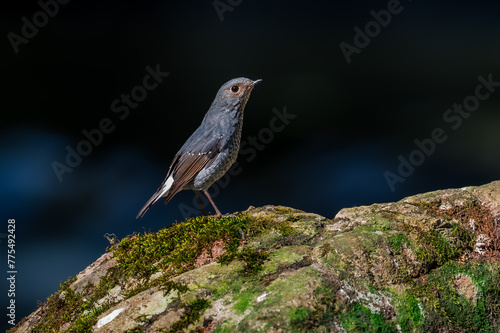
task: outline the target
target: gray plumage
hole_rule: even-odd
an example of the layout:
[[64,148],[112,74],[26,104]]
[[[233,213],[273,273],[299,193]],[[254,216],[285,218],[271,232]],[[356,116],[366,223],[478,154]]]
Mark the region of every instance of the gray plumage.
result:
[[245,78],[236,78],[225,83],[219,90],[201,124],[184,144],[175,156],[163,183],[140,211],[136,218],[142,217],[153,204],[161,198],[165,197],[165,203],[169,202],[175,194],[182,190],[190,189],[195,190],[199,198],[198,191],[202,191],[206,194],[216,211],[217,215],[221,215],[207,191],[210,186],[224,175],[235,161],[238,155],[241,137],[244,109],[254,85],[262,80],[252,80]]

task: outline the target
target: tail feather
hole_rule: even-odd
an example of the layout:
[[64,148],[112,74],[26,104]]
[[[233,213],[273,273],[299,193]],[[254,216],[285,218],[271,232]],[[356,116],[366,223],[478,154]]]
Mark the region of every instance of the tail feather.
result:
[[152,205],[154,205],[161,197],[166,196],[171,198],[174,195],[169,195],[169,191],[172,186],[174,182],[173,176],[169,176],[165,181],[157,190],[152,196],[146,203],[140,211],[136,217],[136,219],[141,218],[142,218]]

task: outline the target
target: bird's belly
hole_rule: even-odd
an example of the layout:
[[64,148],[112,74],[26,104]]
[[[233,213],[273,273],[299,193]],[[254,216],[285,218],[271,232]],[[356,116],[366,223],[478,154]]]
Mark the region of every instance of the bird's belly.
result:
[[192,188],[196,190],[204,190],[208,189],[211,185],[219,179],[228,171],[235,161],[238,155],[239,149],[239,139],[238,143],[233,145],[229,145],[229,147],[221,152],[217,157],[215,161],[209,166],[201,170],[197,175],[194,180],[192,184]]

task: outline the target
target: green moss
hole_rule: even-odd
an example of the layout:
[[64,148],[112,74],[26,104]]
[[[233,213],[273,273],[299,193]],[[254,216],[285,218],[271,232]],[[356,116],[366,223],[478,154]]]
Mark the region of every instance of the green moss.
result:
[[[267,235],[277,234],[284,237],[285,239],[296,234],[302,234],[306,228],[301,228],[301,224],[304,220],[307,221],[307,217],[294,215],[293,214],[303,213],[302,211],[279,206],[277,207],[273,207],[272,210],[263,210],[262,214],[258,214],[257,217],[251,217],[246,230],[248,237],[257,237],[262,235],[266,236]],[[316,221],[312,221],[308,226],[317,224]],[[243,213],[242,216],[249,216],[248,213]],[[284,221],[282,217],[286,217]]]
[[[457,263],[447,263],[442,267],[432,272],[424,283],[416,286],[405,295],[398,308],[398,322],[404,332],[411,332],[415,328],[420,328],[424,331],[433,331],[446,326],[450,331],[478,332],[496,332],[494,326],[498,328],[497,319],[500,314],[499,310],[500,298],[500,277],[498,264],[476,263],[461,264]],[[460,275],[471,277],[473,285],[468,288],[476,288],[478,296],[472,302],[460,293],[454,281]],[[422,304],[425,313],[424,317],[419,315],[416,307],[418,303]]]
[[138,284],[136,287],[129,290],[125,293],[124,298],[126,299],[131,298],[144,291],[152,287],[152,285],[147,283],[145,284]]
[[328,254],[332,252],[333,251],[333,247],[327,242],[325,242],[319,246],[319,251],[320,249],[319,256],[322,257],[323,257]]
[[364,230],[371,231],[391,231],[394,229],[396,218],[394,213],[386,212],[377,212],[370,220],[366,225],[361,226]]
[[246,217],[248,221],[244,230],[248,238],[256,237],[262,234],[262,233],[277,232],[279,228],[282,223],[279,222],[271,216],[264,216],[256,218],[251,218],[246,214],[244,213],[240,216]]
[[207,308],[210,306],[210,302],[205,299],[196,299],[184,307],[184,311],[183,318],[179,321],[173,324],[170,328],[169,332],[173,333],[182,331],[190,325],[196,322]]
[[323,257],[322,260],[326,265],[330,266],[335,273],[338,279],[348,279],[355,274],[355,268],[356,251],[359,246],[359,239],[348,232],[332,239],[329,244],[332,248],[336,250]]
[[345,279],[349,280],[356,279],[361,276],[367,279],[365,282],[372,283],[371,278],[372,274],[368,271],[372,256],[378,256],[377,252],[387,239],[387,235],[375,232],[370,226],[363,226],[350,231],[333,238],[329,241],[330,246],[336,250],[331,252],[326,256],[321,259],[324,263],[332,267],[335,272],[337,278],[342,280]]
[[[313,308],[317,300],[305,301],[310,295],[314,294],[317,288],[315,281],[319,279],[320,273],[311,267],[302,267],[296,274],[288,275],[282,275],[267,285],[261,283],[260,278],[250,277],[238,279],[230,289],[229,295],[232,302],[231,308],[240,319],[236,322],[229,322],[221,323],[216,331],[245,332],[255,332],[257,324],[260,331],[266,332],[272,330],[272,327],[281,327],[285,330],[300,331],[308,332],[308,328],[317,327],[318,322],[324,321],[326,311],[319,305],[317,311]],[[301,305],[297,306],[297,299]],[[311,309],[305,310],[310,305]],[[298,307],[303,309],[297,311]]]
[[279,226],[278,229],[281,235],[286,236],[290,236],[296,233],[296,229],[292,227],[287,218],[287,222],[289,223],[284,223],[284,224]]
[[[333,313],[331,312],[329,308],[317,307],[314,311],[307,308],[300,307],[293,312],[290,317],[290,324],[292,332],[314,332],[318,331],[320,332],[324,332],[326,327],[331,326],[332,320],[334,317]],[[322,329],[318,330],[318,328],[324,328]]]
[[96,306],[96,301],[101,298],[106,294],[109,283],[103,280],[96,288],[89,283],[82,293],[90,295],[85,298],[80,294],[75,293],[70,287],[77,277],[68,279],[65,283],[61,284],[60,290],[49,297],[45,303],[46,311],[47,315],[43,316],[39,322],[32,328],[32,332],[47,332],[58,331],[63,324],[70,321],[73,321],[67,332],[91,332],[93,325],[95,325],[98,316],[109,308],[109,304],[105,303],[100,306]]
[[471,275],[478,281],[478,284],[484,298],[485,303],[489,321],[493,322],[499,318],[500,318],[500,264],[496,264],[491,266],[488,270],[484,269],[480,270],[476,274]]
[[399,297],[395,297],[395,301],[397,310],[397,321],[401,328],[402,332],[407,333],[416,331],[420,330],[423,325],[424,319],[421,309],[421,304],[410,292],[405,292],[403,296]]
[[141,235],[136,235],[123,239],[113,251],[121,270],[132,276],[147,279],[161,269],[166,276],[172,276],[193,268],[195,260],[203,251],[209,250],[214,242],[222,240],[225,244],[225,249],[230,252],[235,251],[240,244],[241,235],[240,231],[246,228],[249,219],[242,217],[219,218],[209,217],[197,217],[184,222],[175,224],[156,233],[145,233]]
[[176,290],[180,293],[179,294],[187,292],[189,288],[184,284],[170,280],[164,280],[166,279],[163,275],[160,279],[159,283],[160,287],[164,292],[164,296],[167,296],[172,290]]
[[256,280],[251,278],[247,278],[243,277],[236,280],[230,287],[230,294],[233,301],[232,309],[236,311],[239,314],[243,314],[247,309],[251,307],[255,300],[263,293],[263,289],[261,284]]
[[232,308],[239,314],[243,314],[263,291],[262,283],[253,276],[245,276],[240,273],[235,276],[231,276],[217,282],[214,286],[212,299],[218,299],[226,295],[230,295],[231,301],[233,305]]
[[312,312],[310,309],[303,307],[299,307],[292,312],[290,316],[290,320],[293,322],[301,322],[305,320],[311,313]]
[[291,327],[296,329],[297,332],[303,331],[307,330],[308,322],[313,312],[309,309],[304,307],[300,307],[291,312],[290,317],[290,321]]
[[109,309],[109,305],[105,303],[105,305],[97,307],[89,311],[85,314],[83,314],[74,321],[70,326],[66,332],[73,333],[92,332],[93,326],[96,324],[98,316],[103,313]]
[[447,237],[437,230],[424,231],[419,229],[411,228],[407,231],[414,233],[417,238],[416,249],[416,255],[418,260],[424,263],[427,268],[430,269],[443,265],[451,260],[456,259],[462,255],[467,250],[472,250],[474,235],[459,224],[455,223],[451,223],[451,231]]
[[248,247],[246,247],[236,252],[227,252],[222,255],[217,261],[222,264],[227,264],[235,260],[239,260],[243,262],[244,266],[242,270],[243,275],[247,276],[258,273],[262,268],[264,262],[269,259],[269,252],[259,249]]
[[280,273],[285,270],[290,269],[295,269],[308,265],[299,263],[307,257],[310,262],[310,257],[308,257],[308,249],[305,249],[305,246],[299,247],[293,246],[289,246],[273,251],[270,256],[268,262],[267,260],[263,266],[262,274],[268,276],[269,274]]
[[366,253],[369,254],[375,252],[385,240],[386,236],[378,230],[380,233],[376,233],[376,232],[367,228],[361,227],[352,232],[358,237],[360,244]]
[[392,251],[397,254],[400,254],[403,247],[403,244],[410,244],[410,242],[406,236],[407,235],[402,234],[398,234],[389,238],[389,244]]
[[[325,221],[318,221],[314,218],[304,215],[287,215],[294,213],[304,213],[297,210],[289,210],[284,217],[278,210],[273,208],[257,212],[257,217],[252,217],[248,225],[248,237],[259,244],[259,247],[268,250],[277,249],[285,246],[307,244],[316,239],[317,234],[324,231]],[[248,216],[247,212],[242,216]]]
[[338,318],[344,328],[348,332],[373,332],[388,333],[397,332],[395,324],[391,321],[387,321],[380,315],[371,313],[371,311],[360,303],[352,303],[346,312],[339,315]]
[[[411,203],[415,206],[428,211],[431,212],[439,212],[439,207],[441,204],[441,200],[439,197],[435,198],[432,197],[437,193],[433,192],[430,192],[425,194],[426,197],[430,197],[433,201],[432,202],[428,201],[429,202],[422,201]],[[421,199],[426,199],[425,197],[421,197]]]
[[[463,230],[458,231],[466,231],[466,233],[461,232],[457,235],[462,241],[472,243],[474,240],[469,236],[473,234],[469,228],[472,221],[474,223],[475,235],[484,234],[490,238],[490,249],[497,257],[500,253],[500,234],[497,232],[498,228],[497,220],[488,208],[483,206],[477,199],[468,199],[461,205],[447,205],[448,208],[444,209],[441,206],[441,200],[434,199],[430,202],[415,203],[414,205],[426,210],[429,215],[440,218],[444,218],[448,220],[459,220]],[[425,200],[432,196],[431,192],[421,198]]]
[[475,242],[476,238],[473,232],[463,227],[462,225],[458,224],[453,224],[452,230],[450,234],[450,236],[455,238],[457,247],[463,248],[464,250],[467,249],[473,249],[475,245]]
[[300,221],[300,218],[297,216],[290,216],[284,221],[289,222],[293,222],[291,223],[295,222]]
[[[291,304],[296,304],[296,300],[302,300],[302,295],[305,297],[314,294],[318,286],[315,282],[322,276],[318,271],[310,266],[305,266],[295,271],[294,274],[283,274],[281,275],[264,288],[256,281],[255,286],[256,298],[265,292],[267,295],[264,300],[255,304],[256,308],[281,308],[281,313],[288,316],[290,312],[295,311],[296,307]],[[306,303],[308,307],[313,306],[317,302],[314,300]]]
[[273,208],[275,212],[281,215],[288,214],[296,213],[302,211],[295,209],[291,208],[282,206],[275,206]]
[[225,320],[217,326],[213,332],[214,333],[230,333],[234,332],[234,326],[231,319],[227,319]]
[[249,290],[247,290],[237,294],[236,300],[233,306],[233,309],[237,311],[240,314],[244,313],[249,307],[252,302],[257,296],[255,293]]

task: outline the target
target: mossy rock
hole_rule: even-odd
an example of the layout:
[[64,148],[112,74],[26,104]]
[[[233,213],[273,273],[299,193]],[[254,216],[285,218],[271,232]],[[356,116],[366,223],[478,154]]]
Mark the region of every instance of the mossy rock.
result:
[[252,207],[231,217],[199,217],[175,224],[158,232],[132,235],[111,246],[106,254],[74,278],[69,280],[37,310],[14,328],[14,332],[500,332],[500,181],[481,186],[437,191],[409,197],[397,202],[342,209],[332,220],[291,208],[278,206]]

